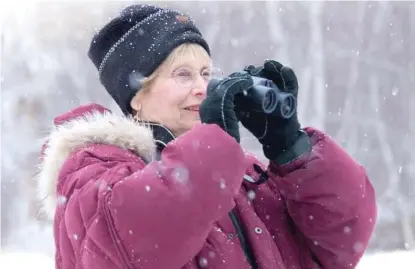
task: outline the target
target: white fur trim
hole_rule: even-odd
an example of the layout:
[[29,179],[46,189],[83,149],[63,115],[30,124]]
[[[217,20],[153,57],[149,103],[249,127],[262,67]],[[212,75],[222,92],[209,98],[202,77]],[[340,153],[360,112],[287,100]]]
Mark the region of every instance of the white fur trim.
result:
[[151,129],[144,125],[138,124],[131,119],[123,116],[119,116],[109,113],[104,113],[94,112],[69,121],[55,128],[47,138],[47,147],[44,152],[43,161],[40,165],[40,169],[37,180],[37,186],[38,196],[42,201],[42,209],[46,213],[48,218],[53,219],[58,200],[56,196],[56,188],[60,170],[62,166],[71,153],[80,148],[89,144],[98,143],[114,145],[124,149],[132,150],[142,158],[148,161],[153,159],[156,151],[156,147],[153,135]]

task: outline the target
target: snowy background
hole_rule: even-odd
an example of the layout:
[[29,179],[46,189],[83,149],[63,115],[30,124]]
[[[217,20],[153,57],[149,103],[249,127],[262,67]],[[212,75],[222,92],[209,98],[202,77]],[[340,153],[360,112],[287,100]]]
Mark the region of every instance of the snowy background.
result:
[[[376,230],[371,242],[367,259],[362,261],[362,269],[371,268],[415,268],[415,138],[415,90],[415,2],[258,2],[254,1],[206,2],[156,2],[160,5],[177,8],[189,12],[198,24],[212,48],[215,65],[228,73],[240,69],[248,64],[261,64],[266,57],[276,59],[296,70],[300,83],[299,106],[300,120],[304,126],[314,126],[325,130],[366,167],[377,192],[379,215]],[[39,138],[43,137],[55,116],[79,105],[94,101],[120,112],[98,81],[97,72],[86,55],[92,34],[131,1],[111,2],[98,1],[83,3],[26,2],[13,1],[6,8],[0,6],[2,16],[0,48],[1,74],[1,251],[34,252],[53,255],[53,243],[50,225],[39,212],[39,201],[35,198],[33,177],[40,147]],[[261,149],[249,133],[244,133],[243,145],[261,156]],[[1,254],[0,264],[6,263],[5,256]],[[397,265],[407,260],[411,266]],[[399,250],[396,255],[384,254]]]

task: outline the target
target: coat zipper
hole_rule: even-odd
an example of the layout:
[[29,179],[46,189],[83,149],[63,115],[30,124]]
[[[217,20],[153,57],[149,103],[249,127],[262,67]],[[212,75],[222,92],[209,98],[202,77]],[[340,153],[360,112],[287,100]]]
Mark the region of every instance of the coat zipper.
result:
[[231,218],[233,225],[236,231],[238,237],[240,241],[242,249],[244,250],[245,256],[249,263],[251,267],[251,269],[259,269],[257,262],[253,253],[252,248],[248,241],[247,242],[246,233],[241,224],[241,222],[236,213],[235,209],[229,213],[229,217]]

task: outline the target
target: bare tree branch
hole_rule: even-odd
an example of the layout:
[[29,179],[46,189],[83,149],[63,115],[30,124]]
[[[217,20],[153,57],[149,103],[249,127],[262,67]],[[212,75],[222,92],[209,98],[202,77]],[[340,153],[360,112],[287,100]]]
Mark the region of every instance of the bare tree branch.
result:
[[317,128],[324,130],[325,129],[326,103],[326,90],[325,83],[326,79],[325,72],[325,61],[323,48],[324,44],[322,29],[323,28],[322,21],[322,17],[324,10],[324,2],[313,2],[309,11],[310,30],[311,32],[310,49],[309,53],[312,58],[311,62],[313,73],[313,87],[312,91],[313,103],[312,124]]
[[278,10],[280,7],[280,3],[276,1],[265,1],[266,18],[269,29],[269,36],[271,41],[274,45],[279,47],[279,50],[273,55],[274,59],[279,59],[277,60],[287,65],[290,65],[289,52],[289,45],[287,41],[288,39],[285,34],[283,27],[281,25],[280,16],[278,16]]
[[[357,92],[358,79],[360,75],[360,69],[359,58],[355,53],[348,55],[351,59],[350,61],[349,76],[347,80],[346,94],[345,99],[345,105],[343,111],[343,115],[344,121],[341,127],[338,131],[335,136],[339,141],[343,141],[347,137],[356,137],[357,128],[350,128],[355,122],[356,118],[351,116],[353,115],[355,110],[355,98],[360,95],[356,94],[356,90]],[[358,9],[358,24],[359,26],[362,22],[366,12],[365,4],[363,2],[359,2],[357,7]],[[358,148],[357,141],[356,139],[348,139],[346,146],[350,153],[354,154]],[[363,36],[363,30],[361,27],[357,27],[355,31],[355,40],[361,40]],[[337,57],[337,50],[336,55]]]
[[[381,153],[385,161],[384,163],[388,174],[389,181],[384,194],[380,196],[379,200],[383,199],[383,197],[388,198],[394,198],[393,200],[397,203],[396,207],[399,211],[400,221],[403,237],[409,249],[415,246],[415,239],[411,223],[410,212],[407,207],[407,203],[405,198],[399,194],[399,173],[395,164],[393,152],[387,137],[387,132],[383,124],[374,124],[374,126],[379,143]],[[374,108],[380,107],[378,99],[380,95],[378,82],[376,77],[372,75],[369,82],[370,97],[370,105]],[[380,123],[381,119],[377,116],[376,123]]]

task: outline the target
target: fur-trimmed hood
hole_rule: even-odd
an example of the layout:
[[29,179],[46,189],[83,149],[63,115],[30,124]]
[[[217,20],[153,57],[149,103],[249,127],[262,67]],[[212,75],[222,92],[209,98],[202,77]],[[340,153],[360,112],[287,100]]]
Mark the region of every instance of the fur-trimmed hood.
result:
[[53,129],[46,139],[45,145],[42,152],[41,162],[39,166],[39,172],[37,176],[37,188],[38,196],[42,201],[42,208],[49,218],[53,218],[54,213],[57,205],[56,188],[60,170],[65,161],[71,153],[84,146],[95,143],[109,144],[133,151],[145,160],[149,161],[155,158],[157,150],[156,141],[151,126],[136,123],[132,118],[113,114],[108,110],[98,105],[93,104],[86,106],[82,106],[63,115],[55,119],[55,125]]

